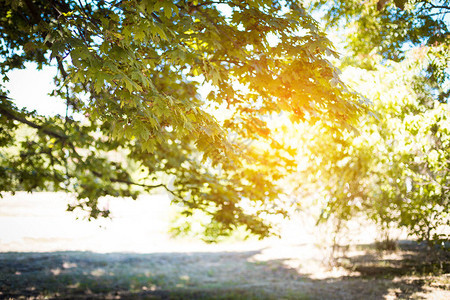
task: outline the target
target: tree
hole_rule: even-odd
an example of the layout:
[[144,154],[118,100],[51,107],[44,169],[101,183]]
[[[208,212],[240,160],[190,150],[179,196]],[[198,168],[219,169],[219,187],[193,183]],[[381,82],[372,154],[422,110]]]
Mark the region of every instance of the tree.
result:
[[[449,25],[445,16],[450,12],[450,8],[442,1],[367,1],[362,5],[357,1],[334,1],[333,5],[317,0],[325,8],[330,26],[343,26],[351,29],[345,37],[349,58],[343,60],[342,66],[347,66],[347,79],[351,86],[373,102],[377,117],[361,117],[358,124],[360,136],[355,139],[346,134],[337,136],[318,125],[307,134],[310,140],[303,154],[308,158],[304,173],[311,174],[309,182],[323,199],[323,219],[333,216],[347,221],[361,212],[375,221],[384,229],[394,226],[406,228],[409,233],[430,243],[449,239],[448,233],[443,233],[442,228],[450,226],[448,213],[450,206],[450,137],[448,112],[450,50],[447,36]],[[315,136],[313,132],[321,132],[320,136]]]
[[[0,7],[1,56],[0,69],[5,81],[9,70],[24,67],[25,62],[55,66],[60,71],[55,79],[56,86],[53,94],[67,101],[67,116],[43,116],[17,108],[3,89],[0,100],[0,191],[61,190],[77,194],[78,203],[68,209],[80,208],[88,211],[91,218],[108,215],[109,211],[98,206],[98,198],[105,195],[135,197],[141,192],[161,188],[173,195],[173,201],[182,204],[187,216],[195,210],[205,211],[211,218],[211,226],[218,234],[225,234],[238,226],[243,226],[251,232],[263,237],[269,234],[270,226],[261,218],[261,214],[286,213],[273,202],[283,190],[276,183],[295,169],[294,150],[280,144],[267,126],[268,117],[283,112],[294,121],[320,119],[329,126],[350,126],[357,113],[365,109],[365,104],[345,87],[327,58],[335,54],[327,38],[304,8],[292,1],[149,1],[1,0]],[[205,81],[213,86],[206,101],[201,100],[197,92]],[[257,214],[248,214],[240,203],[243,198],[257,208]],[[36,131],[20,140],[16,134],[25,125]]]
[[424,105],[409,83],[414,80],[415,72],[421,72],[418,66],[407,61],[401,63],[392,63],[388,66],[378,66],[376,70],[368,71],[356,68],[344,70],[343,76],[349,84],[357,90],[364,90],[366,96],[373,100],[377,118],[366,116],[361,117],[358,127],[360,135],[354,138],[349,135],[336,136],[318,124],[306,130],[303,136],[309,141],[302,154],[307,157],[302,175],[310,180],[304,180],[303,185],[311,184],[314,195],[304,188],[303,193],[318,198],[323,203],[322,219],[326,221],[331,215],[345,221],[362,214],[379,224],[382,230],[387,230],[393,227],[401,227],[418,238],[430,242],[438,242],[450,238],[441,230],[450,223],[448,212],[450,207],[450,124],[447,104],[437,103],[432,109]]
[[344,35],[346,50],[349,51],[346,59],[348,64],[362,66],[370,69],[378,60],[373,57],[379,55],[385,60],[402,61],[409,50],[420,47],[423,56],[428,56],[428,61],[424,70],[424,74],[419,75],[421,87],[425,84],[434,91],[436,99],[442,102],[446,102],[450,95],[450,87],[448,83],[450,76],[449,66],[450,62],[450,27],[449,22],[450,6],[448,1],[434,0],[371,0],[362,2],[355,0],[345,1],[337,0],[331,1],[313,0],[311,5],[312,9],[325,9],[325,20],[328,28],[346,28]]

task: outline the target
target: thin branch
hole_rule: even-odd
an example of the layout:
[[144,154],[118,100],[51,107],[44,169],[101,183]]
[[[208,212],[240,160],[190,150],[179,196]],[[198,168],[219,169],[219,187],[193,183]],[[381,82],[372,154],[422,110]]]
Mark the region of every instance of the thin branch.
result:
[[450,13],[450,11],[441,11],[443,12],[438,12],[425,15],[428,17],[431,17],[441,15],[445,15]]
[[67,72],[66,72],[62,63],[63,60],[61,56],[59,54],[56,58],[58,64],[58,68],[61,73],[65,82],[66,78],[67,80],[68,74]]
[[[113,178],[109,178],[109,179],[111,182],[127,184],[128,185],[133,185],[142,187],[146,189],[153,189],[157,188],[162,187],[168,192],[172,194],[175,197],[180,199],[180,196],[175,193],[164,184],[160,183],[162,184],[151,185],[139,183],[127,180],[117,179]],[[103,177],[101,173],[94,171],[91,172],[96,176],[100,178]]]
[[435,5],[431,3],[429,3],[432,8],[437,9],[445,9],[450,10],[450,6],[442,5]]
[[157,13],[152,12],[151,14],[152,18],[156,20],[157,21],[162,24],[163,23],[161,19],[155,14]]
[[5,108],[0,106],[0,113],[7,116],[9,118],[18,121],[31,127],[37,129],[46,134],[53,137],[60,139],[61,141],[65,141],[68,137],[68,136],[50,130],[41,125],[39,125],[26,119],[26,118],[19,116],[15,114],[11,111]]
[[41,18],[38,12],[38,10],[36,6],[34,5],[33,1],[29,0],[25,0],[25,2],[30,12],[35,23],[38,24],[41,20]]

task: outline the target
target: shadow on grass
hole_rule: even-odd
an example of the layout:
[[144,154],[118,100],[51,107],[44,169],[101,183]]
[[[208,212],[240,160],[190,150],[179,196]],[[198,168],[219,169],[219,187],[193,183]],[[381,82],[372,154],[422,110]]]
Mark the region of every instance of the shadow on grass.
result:
[[[433,274],[436,275],[450,273],[450,251],[436,248],[429,248],[426,244],[407,241],[399,241],[397,251],[377,251],[374,245],[358,245],[357,248],[365,250],[364,254],[351,257],[342,257],[338,258],[338,265],[348,269],[359,273],[361,277],[378,277],[411,276],[424,276]],[[386,258],[381,254],[392,253],[393,258]]]
[[301,274],[296,270],[288,267],[283,259],[263,261],[257,261],[253,258],[263,250],[240,252],[169,253],[138,254],[128,253],[101,254],[89,252],[12,253],[0,253],[0,298],[28,298],[41,297],[65,299],[262,299],[381,299],[393,290],[397,297],[406,298],[418,292],[424,292],[427,281],[421,278],[404,278],[399,276],[418,274],[422,271],[427,272],[448,272],[448,259],[445,263],[444,269],[428,268],[430,260],[423,260],[424,251],[406,251],[405,257],[399,261],[382,260],[368,250],[367,257],[359,256],[347,259],[345,266],[360,273],[360,276],[313,280],[306,274]]

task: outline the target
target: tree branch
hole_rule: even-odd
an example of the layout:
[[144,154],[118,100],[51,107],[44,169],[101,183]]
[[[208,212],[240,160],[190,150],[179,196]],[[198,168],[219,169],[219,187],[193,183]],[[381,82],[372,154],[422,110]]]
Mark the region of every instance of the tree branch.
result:
[[44,133],[48,135],[56,138],[59,139],[64,142],[68,137],[68,136],[50,130],[41,125],[39,125],[26,119],[26,118],[19,116],[18,116],[11,111],[4,107],[0,106],[0,113],[6,116],[11,119],[18,121],[31,127],[39,130]]
[[[43,126],[30,121],[23,117],[18,116],[8,109],[0,106],[0,113],[6,116],[11,119],[18,121],[31,127],[37,129],[46,134],[53,137],[59,139],[64,142],[67,140],[68,136],[52,131],[48,129]],[[149,185],[121,179],[109,178],[111,182],[127,184],[128,185],[133,185],[142,187],[148,190],[157,188],[162,187],[174,196],[178,198],[180,197],[177,195],[164,184]],[[91,172],[98,177],[103,177],[101,173],[94,171]],[[79,156],[72,144],[69,145],[76,155]]]
[[41,18],[39,14],[38,15],[38,10],[34,4],[31,0],[25,0],[25,2],[32,16],[34,22],[38,25],[41,20]]
[[[175,193],[164,184],[149,185],[135,182],[127,180],[117,179],[113,178],[109,178],[109,179],[111,182],[127,184],[128,185],[133,185],[142,187],[148,190],[157,188],[162,187],[168,192],[178,199],[180,199],[180,196]],[[101,173],[94,171],[91,172],[96,176],[100,178],[103,177]]]

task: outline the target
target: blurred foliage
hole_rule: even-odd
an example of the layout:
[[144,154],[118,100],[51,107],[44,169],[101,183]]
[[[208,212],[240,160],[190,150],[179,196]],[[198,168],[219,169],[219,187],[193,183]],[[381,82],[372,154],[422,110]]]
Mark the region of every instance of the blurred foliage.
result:
[[236,228],[232,231],[225,234],[221,232],[219,224],[213,220],[210,215],[202,211],[195,211],[192,215],[186,216],[183,212],[183,208],[178,207],[170,214],[170,227],[168,232],[171,237],[176,239],[194,241],[192,240],[202,241],[206,243],[240,242],[256,237],[251,234],[242,226]]
[[428,56],[428,62],[422,71],[426,74],[429,87],[433,88],[437,99],[442,102],[446,102],[450,94],[450,88],[448,84],[450,77],[449,67],[450,63],[449,49],[450,45],[450,2],[440,0],[370,0],[364,1],[354,0],[336,1],[310,0],[311,9],[321,11],[324,15],[324,20],[327,28],[339,29],[339,34],[343,35],[346,52],[344,60],[348,65],[365,67],[371,69],[377,61],[376,56],[381,55],[385,62],[390,60],[398,62],[404,60],[409,50],[418,48],[422,49],[421,55]]
[[303,172],[314,187],[320,189],[324,207],[322,214],[323,220],[332,215],[345,220],[362,212],[378,223],[384,232],[392,226],[405,227],[409,233],[429,242],[442,242],[449,239],[450,221],[449,210],[450,188],[450,113],[448,101],[450,88],[449,6],[447,1],[363,1],[337,1],[311,1],[311,8],[325,13],[326,26],[340,30],[347,52],[342,60],[346,82],[373,102],[376,115],[361,117],[358,128],[359,134],[356,138],[349,134],[336,134],[318,125],[309,129],[309,139],[304,152],[308,159]]
[[368,115],[360,118],[358,127],[359,135],[348,133],[338,134],[331,132],[319,124],[304,127],[303,167],[301,175],[304,179],[301,191],[305,194],[320,200],[324,208],[321,215],[323,221],[333,215],[346,221],[359,214],[364,214],[379,224],[382,230],[387,230],[391,227],[402,227],[421,240],[441,242],[449,239],[448,231],[450,224],[449,208],[450,198],[450,113],[448,105],[435,100],[432,93],[425,90],[419,91],[414,87],[422,73],[423,62],[417,60],[417,50],[409,53],[410,57],[400,63],[392,62],[376,65],[376,69],[371,71],[347,66],[342,77],[354,88],[373,101],[375,115]]
[[[58,68],[53,95],[67,101],[67,116],[43,116],[17,107],[4,89],[0,92],[0,191],[62,190],[76,195],[79,201],[68,209],[81,208],[89,212],[91,217],[108,216],[109,211],[98,206],[98,198],[107,195],[136,198],[140,192],[165,189],[184,210],[186,217],[199,210],[209,215],[214,228],[214,235],[223,235],[240,226],[261,237],[268,236],[271,228],[257,214],[287,214],[274,203],[283,191],[278,184],[281,179],[295,170],[295,150],[280,144],[267,126],[267,117],[284,111],[293,122],[320,120],[329,127],[350,126],[359,112],[366,109],[365,104],[340,81],[337,70],[326,58],[336,54],[331,48],[331,44],[316,22],[297,1],[148,1],[0,0],[0,71],[5,81],[9,70],[24,68],[27,62]],[[19,124],[24,124],[37,130],[20,141],[16,141]],[[258,206],[258,213],[248,214],[239,204],[243,198]],[[199,95],[199,90],[206,82],[213,88],[205,102]]]

